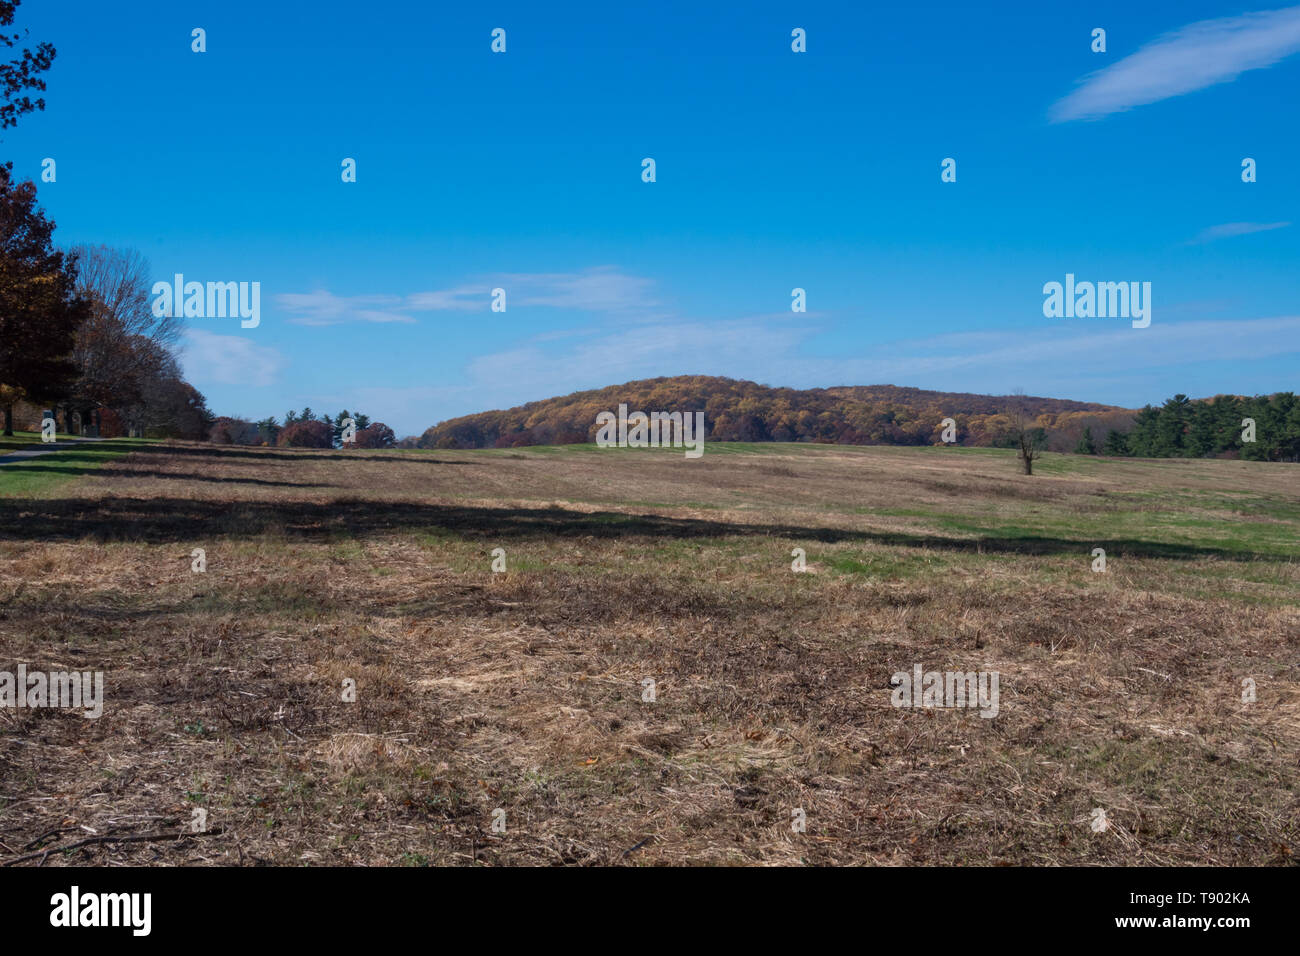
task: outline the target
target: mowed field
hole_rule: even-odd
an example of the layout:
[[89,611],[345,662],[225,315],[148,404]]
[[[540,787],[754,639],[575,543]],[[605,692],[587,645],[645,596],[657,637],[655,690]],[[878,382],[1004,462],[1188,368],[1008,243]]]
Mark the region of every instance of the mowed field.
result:
[[[1243,462],[1111,460],[1049,455],[1025,478],[1011,451],[939,448],[709,445],[699,461],[674,450],[613,450],[582,446],[484,451],[328,452],[115,441],[0,467],[0,670],[103,670],[106,684],[102,718],[56,710],[0,709],[0,864],[448,865],[881,864],[1296,865],[1300,843],[1300,466]],[[922,669],[998,672],[999,712],[893,707],[890,675]],[[194,809],[206,809],[206,833],[189,835]],[[1106,573],[1092,572],[1094,547],[1106,550]],[[807,572],[792,572],[794,548],[806,551]],[[206,551],[206,572],[192,571],[192,550]],[[494,548],[505,549],[505,573],[492,572]],[[1243,679],[1254,680],[1256,700],[1243,702]]]

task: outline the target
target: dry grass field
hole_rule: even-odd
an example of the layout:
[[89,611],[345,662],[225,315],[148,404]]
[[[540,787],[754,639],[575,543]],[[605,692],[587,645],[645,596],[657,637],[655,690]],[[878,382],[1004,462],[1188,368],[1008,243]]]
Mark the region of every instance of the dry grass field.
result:
[[[97,721],[55,709],[0,709],[0,862],[27,866],[71,864],[398,865],[930,864],[1295,865],[1300,843],[1300,468],[1248,462],[1111,460],[1048,455],[1024,478],[1010,452],[971,449],[712,444],[698,461],[674,451],[565,447],[492,451],[322,452],[115,441],[0,468],[0,669],[103,670],[106,707]],[[998,672],[1000,711],[895,708],[889,678],[920,663],[924,669]],[[207,810],[207,833],[188,835],[194,808]],[[792,572],[792,549],[806,550],[807,573]],[[1092,572],[1092,548],[1106,550],[1107,572]],[[505,549],[506,572],[492,572],[492,549]],[[190,569],[194,548],[206,550],[206,572]],[[1255,680],[1257,700],[1243,703],[1243,678]],[[805,811],[806,833],[792,830],[793,809]],[[642,701],[644,678],[655,680],[655,701]]]

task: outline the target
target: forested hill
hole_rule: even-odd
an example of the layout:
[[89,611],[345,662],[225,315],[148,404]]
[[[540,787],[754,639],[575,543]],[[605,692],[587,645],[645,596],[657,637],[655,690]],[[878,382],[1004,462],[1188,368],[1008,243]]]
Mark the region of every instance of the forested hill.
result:
[[775,388],[748,381],[706,376],[677,376],[636,381],[534,402],[506,410],[489,411],[448,420],[426,430],[416,443],[419,447],[470,448],[594,442],[597,415],[626,403],[629,412],[704,412],[708,441],[805,441],[850,444],[930,444],[940,441],[943,418],[956,419],[960,444],[989,446],[1004,443],[1017,427],[1017,411],[1026,425],[1042,429],[1049,447],[1072,451],[1086,427],[1099,437],[1111,430],[1129,431],[1136,412],[1112,406],[1052,398],[951,393],[888,385],[805,389]]

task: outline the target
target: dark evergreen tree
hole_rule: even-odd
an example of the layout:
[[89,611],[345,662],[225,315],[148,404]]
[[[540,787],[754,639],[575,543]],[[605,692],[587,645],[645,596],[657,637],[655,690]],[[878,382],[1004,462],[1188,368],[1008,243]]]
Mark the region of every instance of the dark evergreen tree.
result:
[[1192,414],[1191,399],[1182,393],[1166,401],[1160,410],[1156,425],[1153,452],[1156,457],[1185,457],[1187,453],[1187,434]]
[[1131,455],[1138,457],[1155,457],[1159,454],[1157,450],[1157,430],[1161,416],[1161,411],[1148,404],[1136,414],[1134,428],[1128,433],[1127,440]]

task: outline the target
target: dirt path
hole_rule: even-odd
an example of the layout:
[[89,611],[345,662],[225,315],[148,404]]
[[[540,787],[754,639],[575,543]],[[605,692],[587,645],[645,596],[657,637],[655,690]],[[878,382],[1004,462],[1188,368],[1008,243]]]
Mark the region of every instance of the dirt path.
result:
[[8,464],[63,450],[67,450],[78,444],[89,442],[97,442],[105,440],[101,438],[74,438],[61,440],[55,443],[45,444],[32,448],[0,455],[0,465]]

